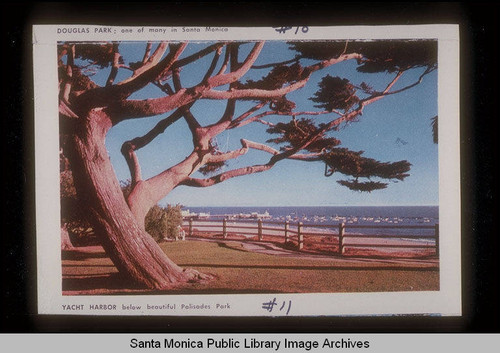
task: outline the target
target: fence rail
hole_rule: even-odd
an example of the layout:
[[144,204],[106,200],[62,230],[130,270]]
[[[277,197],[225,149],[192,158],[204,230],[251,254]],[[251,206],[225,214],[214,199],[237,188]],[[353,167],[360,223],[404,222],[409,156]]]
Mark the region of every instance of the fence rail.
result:
[[[439,257],[439,224],[431,225],[360,225],[340,223],[336,224],[323,224],[319,225],[309,224],[305,225],[301,222],[294,223],[290,222],[264,221],[260,219],[230,220],[225,219],[219,220],[197,220],[189,219],[182,224],[189,236],[202,233],[216,233],[223,238],[227,238],[229,234],[234,234],[257,237],[258,241],[263,241],[265,237],[273,237],[274,241],[282,239],[284,243],[292,242],[296,243],[299,250],[303,249],[307,237],[332,237],[331,245],[336,247],[336,253],[341,256],[345,254],[347,248],[359,248],[415,249],[434,249],[434,255]],[[422,234],[357,234],[347,233],[345,229],[369,229],[378,230],[391,229],[402,230],[406,229],[423,230]],[[380,240],[388,240],[401,239],[401,243],[381,243]],[[416,239],[422,240],[422,244],[408,243]],[[359,239],[371,239],[373,242],[360,242]],[[312,229],[321,229],[321,232],[313,232]],[[432,234],[426,234],[429,230],[433,230]],[[334,229],[337,231],[327,231]]]

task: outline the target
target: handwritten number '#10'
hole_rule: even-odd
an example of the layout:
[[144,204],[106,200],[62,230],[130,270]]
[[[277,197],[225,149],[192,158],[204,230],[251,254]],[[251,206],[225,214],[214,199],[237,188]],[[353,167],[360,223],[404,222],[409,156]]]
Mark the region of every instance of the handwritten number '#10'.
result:
[[[293,29],[293,27],[287,27],[281,26],[283,27],[272,27],[279,33],[284,33],[289,30]],[[302,32],[303,33],[307,33],[309,29],[308,26],[298,26],[296,27],[295,28],[295,34],[297,34],[299,30],[300,28]]]

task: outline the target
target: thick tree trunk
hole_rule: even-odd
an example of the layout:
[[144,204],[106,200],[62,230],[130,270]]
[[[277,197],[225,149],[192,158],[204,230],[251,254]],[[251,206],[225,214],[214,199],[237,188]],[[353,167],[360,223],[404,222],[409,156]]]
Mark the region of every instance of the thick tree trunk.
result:
[[194,271],[185,271],[168,258],[150,235],[145,232],[143,222],[139,222],[135,219],[126,202],[115,174],[105,147],[105,136],[111,125],[109,117],[101,111],[96,110],[89,113],[88,117],[83,120],[78,119],[77,125],[73,132],[68,155],[72,168],[76,188],[83,205],[88,206],[94,228],[107,254],[111,259],[121,274],[128,276],[137,283],[153,289],[165,289],[170,288],[177,283],[199,279],[201,275]]

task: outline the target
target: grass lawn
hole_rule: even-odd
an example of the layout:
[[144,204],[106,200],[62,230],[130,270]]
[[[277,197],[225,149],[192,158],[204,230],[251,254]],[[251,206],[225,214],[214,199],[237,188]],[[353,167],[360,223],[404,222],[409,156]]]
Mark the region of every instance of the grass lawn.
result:
[[[222,243],[197,241],[163,243],[161,246],[171,259],[182,267],[195,269],[201,272],[214,275],[216,279],[208,282],[191,284],[167,293],[249,293],[288,292],[292,293],[407,291],[439,290],[439,272],[437,268],[419,268],[397,265],[389,265],[382,262],[346,261],[335,259],[315,259],[269,255],[244,251],[239,243],[232,243],[228,246]],[[112,283],[117,271],[100,247],[91,252],[72,251],[63,253],[63,289],[66,294],[97,294],[116,293],[124,290],[123,284]]]

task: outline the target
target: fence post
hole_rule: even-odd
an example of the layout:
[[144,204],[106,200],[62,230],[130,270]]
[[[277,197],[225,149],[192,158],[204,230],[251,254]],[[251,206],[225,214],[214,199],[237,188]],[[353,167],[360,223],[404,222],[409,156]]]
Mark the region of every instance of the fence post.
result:
[[439,249],[440,245],[439,238],[439,224],[435,224],[435,238],[436,256],[440,257],[439,256]]
[[289,221],[285,221],[284,235],[285,237],[285,244],[288,243],[288,233],[289,225]]
[[303,224],[304,223],[300,222],[298,224],[298,249],[301,250],[303,249],[304,242],[304,238],[302,232],[302,228]]
[[189,220],[189,226],[188,233],[191,238],[193,235],[193,221],[191,217]]
[[343,223],[339,223],[339,247],[338,249],[339,255],[343,255],[344,251],[344,236],[345,224]]
[[262,231],[262,220],[260,219],[258,219],[258,240],[261,241],[263,240]]
[[226,222],[227,223],[226,219],[223,219],[223,238],[227,238],[227,226]]

